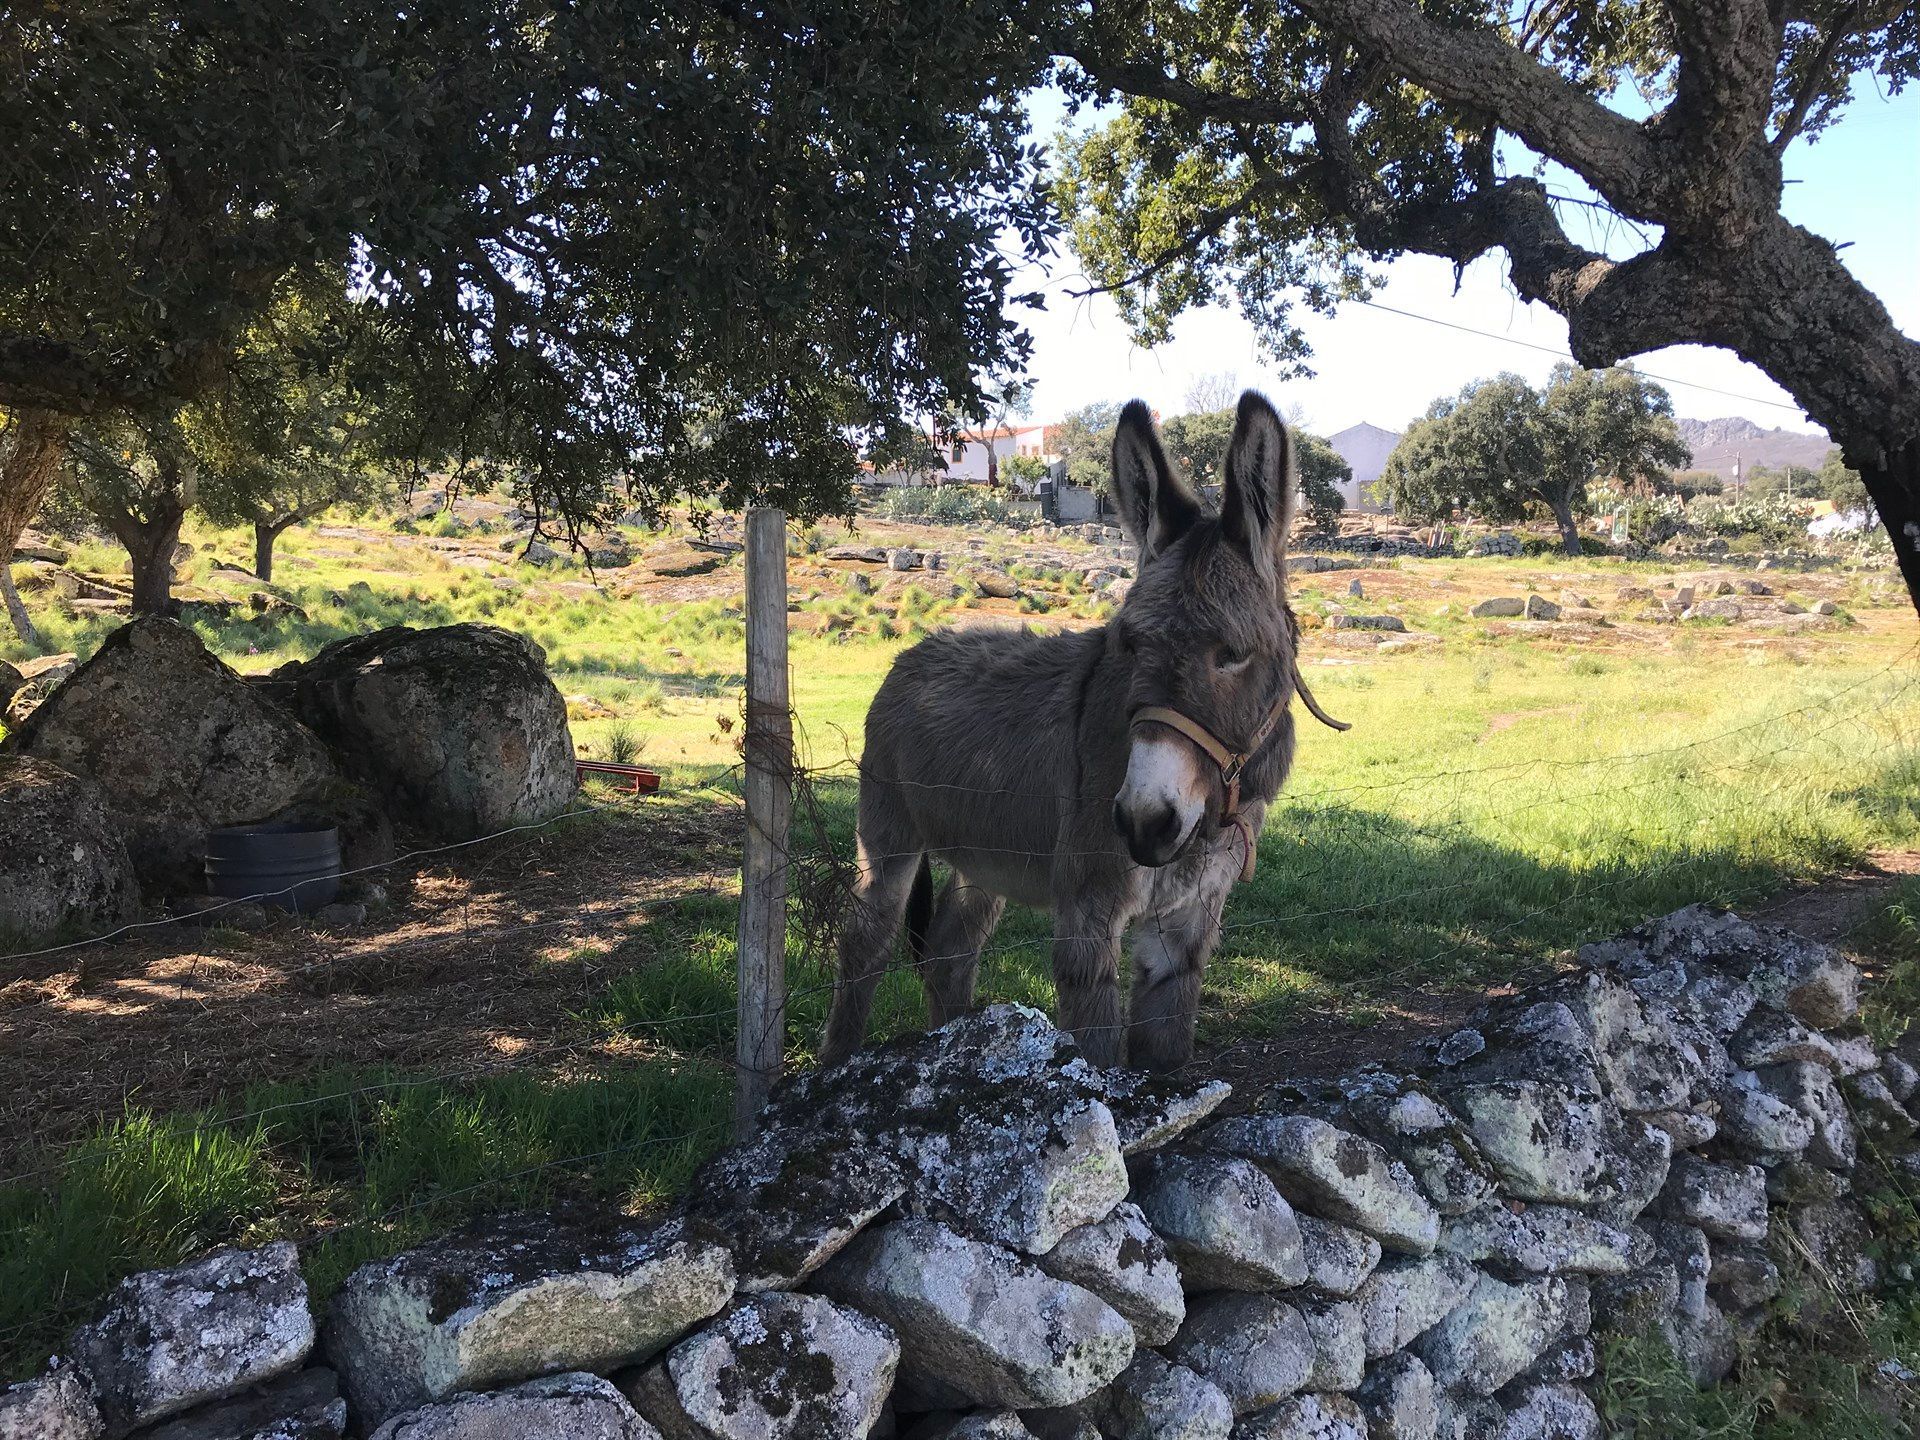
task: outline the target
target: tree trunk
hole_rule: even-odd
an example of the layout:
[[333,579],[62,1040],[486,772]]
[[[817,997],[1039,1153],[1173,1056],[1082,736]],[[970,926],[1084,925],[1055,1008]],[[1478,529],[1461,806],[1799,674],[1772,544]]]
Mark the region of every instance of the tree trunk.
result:
[[1569,502],[1563,499],[1548,502],[1560,529],[1565,554],[1577,558],[1584,554],[1579,530]]
[[274,545],[278,538],[291,523],[291,520],[272,523],[254,522],[255,550],[255,574],[257,579],[264,583],[271,583],[272,579]]
[[1891,541],[1900,571],[1915,604],[1920,607],[1920,441],[1912,441],[1890,454],[1883,465],[1862,465],[1859,472]]
[[117,516],[112,528],[129,555],[132,577],[132,610],[135,615],[166,615],[172,612],[173,559],[185,513],[185,505],[163,501],[155,505],[152,518],[142,519],[127,515]]
[[36,650],[43,648],[43,643],[31,621],[13,581],[10,558],[0,562],[0,597],[4,602],[9,617],[17,634],[24,643]]
[[0,431],[0,558],[0,568],[6,568],[5,599],[9,617],[22,640],[38,649],[39,641],[12,586],[9,567],[14,549],[52,482],[65,451],[72,420],[56,412],[24,407],[13,410],[7,427]]

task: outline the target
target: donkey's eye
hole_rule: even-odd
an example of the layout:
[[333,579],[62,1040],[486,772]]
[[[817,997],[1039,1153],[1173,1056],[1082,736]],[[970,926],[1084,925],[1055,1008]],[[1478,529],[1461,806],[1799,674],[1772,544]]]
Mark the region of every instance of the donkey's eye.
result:
[[1224,671],[1236,671],[1245,667],[1250,657],[1228,647],[1221,647],[1215,651],[1215,666]]

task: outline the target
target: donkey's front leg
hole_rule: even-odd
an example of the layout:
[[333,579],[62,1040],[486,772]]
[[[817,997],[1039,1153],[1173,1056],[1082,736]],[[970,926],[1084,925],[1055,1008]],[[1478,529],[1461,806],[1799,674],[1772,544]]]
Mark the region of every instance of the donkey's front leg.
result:
[[1121,1064],[1126,1050],[1118,991],[1118,968],[1128,911],[1110,894],[1100,894],[1102,887],[1089,887],[1078,894],[1057,898],[1054,910],[1056,929],[1052,958],[1060,1021],[1073,1035],[1087,1060],[1105,1068]]
[[1146,1069],[1165,1070],[1184,1064],[1192,1055],[1203,972],[1220,934],[1220,900],[1203,898],[1167,914],[1143,918],[1136,926],[1132,941],[1133,972],[1129,1032],[1129,1063]]

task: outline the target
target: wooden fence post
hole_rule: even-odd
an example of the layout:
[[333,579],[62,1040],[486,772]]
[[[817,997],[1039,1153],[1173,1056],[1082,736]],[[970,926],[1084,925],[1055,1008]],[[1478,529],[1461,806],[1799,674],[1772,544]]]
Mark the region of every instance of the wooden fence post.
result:
[[751,1136],[781,1065],[784,1039],[786,907],[793,754],[788,670],[785,512],[775,507],[754,507],[746,516],[746,646],[745,787],[746,827],[738,937],[737,1080],[734,1119],[736,1139]]

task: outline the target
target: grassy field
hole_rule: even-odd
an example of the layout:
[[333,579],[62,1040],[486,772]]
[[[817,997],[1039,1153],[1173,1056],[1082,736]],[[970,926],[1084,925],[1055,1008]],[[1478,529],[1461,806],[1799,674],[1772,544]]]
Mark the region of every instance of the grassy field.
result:
[[[1349,571],[1308,577],[1295,596],[1308,616],[1356,605],[1399,615],[1434,642],[1389,652],[1341,648],[1326,631],[1308,636],[1309,675],[1322,705],[1355,727],[1339,736],[1305,721],[1295,775],[1262,835],[1259,874],[1234,894],[1203,1000],[1202,1043],[1211,1058],[1254,1044],[1310,1049],[1312,1032],[1330,1027],[1347,1060],[1379,1034],[1555,964],[1569,947],[1697,899],[1743,905],[1856,864],[1876,850],[1920,848],[1920,676],[1910,610],[1881,575],[1783,577],[1796,596],[1836,599],[1847,624],[1810,636],[1757,635],[1711,622],[1603,631],[1578,643],[1471,621],[1466,604],[1484,594],[1656,584],[1656,567],[1558,561],[1413,562],[1361,572],[1365,601],[1348,596]],[[299,1234],[320,1295],[352,1266],[471,1212],[583,1195],[641,1208],[659,1201],[724,1137],[730,1089],[733,906],[724,886],[659,907],[593,952],[598,974],[562,1017],[566,1054],[464,1079],[368,1063],[230,1091],[190,1109],[153,1109],[136,1093],[87,1140],[0,1165],[0,1372],[29,1368],[115,1276],[223,1240]],[[731,806],[741,704],[738,566],[685,584],[590,576],[568,563],[532,573],[477,537],[459,554],[372,531],[289,535],[275,592],[306,616],[196,618],[207,643],[242,670],[260,670],[376,624],[485,620],[527,633],[545,648],[584,749],[632,746],[669,775],[669,798],[569,823],[561,843],[618,855],[667,812]],[[926,628],[988,619],[1087,624],[1104,606],[1070,574],[1039,560],[1025,565],[1030,605],[986,606],[968,583],[922,576],[870,596],[814,560],[838,536],[813,534],[796,541],[793,687],[815,806],[804,807],[798,843],[825,869],[848,852],[861,717],[891,657]],[[1674,1435],[1829,1433],[1772,1428],[1783,1405],[1742,1391],[1719,1418],[1693,1411],[1655,1358],[1621,1355],[1613,1416]],[[982,996],[1050,1003],[1047,916],[1014,911],[985,957]],[[820,934],[796,913],[793,1053],[803,1064],[825,1005]],[[1865,939],[1899,976],[1920,966],[1909,895]],[[116,620],[71,615],[29,594],[52,643],[85,654]],[[191,585],[234,598],[251,585],[204,562],[241,551],[240,536],[199,533]],[[1920,1328],[1900,1301],[1858,1349],[1920,1365]],[[881,1032],[921,1023],[917,988],[896,974],[880,1004]],[[113,569],[105,550],[75,556],[75,568]],[[1882,1010],[1882,1027],[1904,1025],[1905,1003]]]

